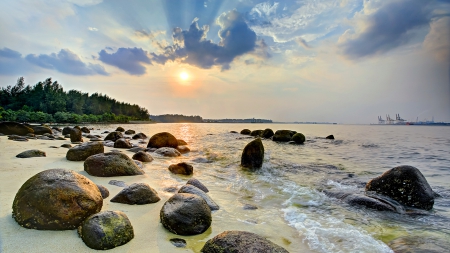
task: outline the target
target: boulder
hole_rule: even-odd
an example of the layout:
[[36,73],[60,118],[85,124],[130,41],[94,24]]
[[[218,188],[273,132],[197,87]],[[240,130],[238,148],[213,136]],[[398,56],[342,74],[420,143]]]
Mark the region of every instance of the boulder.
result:
[[107,135],[104,139],[104,141],[105,141],[109,140],[114,142],[119,139],[122,138],[123,138],[123,136],[121,132],[115,131],[116,132],[112,132]]
[[291,139],[291,131],[289,130],[277,130],[273,136],[272,140],[274,141],[285,142],[289,142]]
[[14,135],[10,135],[9,137],[8,135],[8,140],[19,141],[24,141],[24,142],[28,141],[28,138],[32,139],[34,139],[30,137],[26,137]]
[[220,208],[212,199],[212,198],[208,196],[205,192],[198,188],[192,185],[186,184],[179,189],[178,193],[187,193],[194,194],[203,198],[210,208],[212,210],[219,210]]
[[119,139],[114,142],[114,148],[126,148],[128,149],[133,147],[131,143],[126,139],[122,138]]
[[120,176],[124,176],[141,175],[145,173],[144,171],[137,166],[133,160],[123,153],[110,152],[108,153],[102,153],[90,156],[85,160],[84,165],[84,170],[89,174],[93,176],[105,177]]
[[263,130],[253,130],[250,134],[250,136],[259,137],[261,137],[263,132]]
[[412,166],[403,165],[394,168],[387,171],[380,176],[369,181],[366,186],[366,191],[373,191],[379,194],[387,196],[397,201],[403,205],[421,209],[430,210],[433,208],[434,202],[434,195],[432,189],[423,175],[418,169]]
[[146,183],[135,183],[123,189],[115,196],[109,201],[113,202],[127,204],[132,205],[136,205],[134,204],[140,205],[154,203],[158,202],[160,199],[157,192]]
[[148,152],[150,150],[147,148],[139,147],[138,145],[138,147],[134,147],[127,150],[128,151],[135,153],[139,152],[140,151]]
[[253,169],[261,168],[263,163],[264,157],[264,147],[262,142],[260,138],[257,138],[246,145],[243,151],[241,158],[241,166],[248,168]]
[[49,134],[53,134],[52,129],[50,127],[44,126],[31,126],[34,131],[34,134],[38,135],[42,135],[47,133]]
[[160,212],[160,219],[163,226],[171,232],[180,235],[196,235],[205,232],[211,225],[212,220],[211,211],[204,199],[194,194],[182,193],[176,193],[165,202]]
[[86,127],[82,127],[80,130],[84,133],[90,133],[90,130]]
[[186,184],[189,184],[194,186],[198,188],[204,192],[207,193],[209,192],[208,188],[198,180],[196,178],[192,178],[188,180]]
[[305,136],[301,133],[296,133],[292,136],[291,140],[298,144],[303,144],[305,141],[306,140]]
[[127,135],[130,135],[135,134],[135,131],[133,130],[129,130],[125,131],[126,136]]
[[84,176],[73,171],[62,169],[51,169],[40,172],[26,181],[18,191],[13,202],[13,217],[22,227],[43,230],[64,230],[77,228],[87,217],[100,211],[103,204],[102,196],[97,186],[91,180]]
[[188,145],[185,141],[181,139],[177,139],[179,147],[180,146]]
[[60,132],[63,130],[57,127],[53,127],[50,129],[55,130],[59,132]]
[[80,130],[81,132],[81,127],[79,126],[75,126],[72,128]]
[[176,174],[188,175],[192,175],[193,173],[193,166],[184,162],[176,164],[174,164],[170,165],[168,169],[173,173]]
[[82,134],[81,130],[77,129],[78,128],[73,128],[70,133],[70,139],[72,143],[77,142],[83,142],[82,135]]
[[70,135],[70,133],[72,129],[71,127],[64,127],[62,131],[62,135]]
[[204,246],[201,250],[201,252],[206,253],[223,253],[227,252],[234,253],[247,253],[251,252],[266,253],[288,253],[288,251],[280,246],[270,241],[259,235],[250,232],[244,231],[226,231],[219,234],[206,242]]
[[246,135],[250,135],[251,134],[251,130],[247,129],[242,129],[244,130],[241,130],[240,134]]
[[153,157],[151,155],[144,151],[140,151],[136,153],[132,156],[133,161],[134,160],[137,160],[143,162],[149,162],[153,161]]
[[46,153],[44,151],[33,149],[35,150],[29,150],[19,153],[21,154],[16,155],[17,158],[24,158],[41,157],[46,157]]
[[145,139],[148,137],[143,133],[139,133],[134,135],[133,134],[132,139]]
[[72,145],[70,144],[62,144],[61,147],[66,148],[72,148]]
[[66,159],[70,161],[83,161],[87,159],[89,157],[96,154],[104,153],[104,146],[102,142],[86,142],[88,143],[83,143],[74,147],[69,149],[66,154]]
[[171,134],[167,132],[163,132],[155,134],[151,137],[147,146],[147,147],[152,148],[158,148],[167,147],[176,148],[178,145],[178,140]]
[[0,133],[2,133],[6,135],[17,135],[24,136],[28,134],[29,133],[34,133],[34,130],[31,128],[19,123],[15,122],[0,122]]
[[334,138],[335,140],[334,135],[328,135],[328,136],[324,138],[326,139],[330,139],[334,140]]
[[170,157],[174,157],[181,156],[181,153],[177,150],[173,148],[163,147],[164,148],[159,148],[153,152],[163,156]]
[[267,139],[271,138],[274,134],[273,130],[268,128],[264,130],[261,135],[262,137]]
[[190,152],[190,149],[186,146],[182,145],[184,146],[179,146],[175,149],[178,151],[182,154],[184,154]]
[[125,130],[124,128],[119,126],[120,127],[117,127],[115,131],[122,132],[126,131]]
[[105,187],[101,185],[96,184],[98,185],[97,186],[101,194],[103,199],[104,199],[108,198],[110,194],[108,189]]
[[87,218],[78,229],[78,234],[86,245],[92,249],[101,250],[108,250],[125,244],[134,238],[134,231],[130,221],[126,215],[126,214],[120,211],[105,211],[93,215]]

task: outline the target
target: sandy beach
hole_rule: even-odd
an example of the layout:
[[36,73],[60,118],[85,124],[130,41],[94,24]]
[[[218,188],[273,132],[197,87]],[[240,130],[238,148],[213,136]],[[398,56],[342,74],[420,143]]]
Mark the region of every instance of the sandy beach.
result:
[[[74,162],[66,160],[67,149],[59,146],[63,144],[68,144],[71,140],[30,140],[26,142],[20,142],[8,140],[7,136],[1,136],[0,141],[0,177],[3,181],[0,185],[0,200],[2,204],[0,211],[0,250],[5,253],[20,252],[93,252],[96,250],[88,248],[78,236],[76,230],[58,231],[47,231],[28,229],[19,226],[12,217],[12,203],[18,190],[25,181],[34,175],[44,170],[57,168],[61,168],[77,172],[87,177],[97,184],[105,186],[110,191],[110,196],[103,201],[102,211],[111,210],[120,210],[128,216],[133,226],[135,238],[126,244],[109,251],[114,252],[199,252],[207,240],[226,230],[246,230],[261,235],[292,252],[310,252],[307,245],[303,244],[297,232],[282,221],[283,217],[267,219],[259,214],[258,210],[243,210],[241,203],[237,203],[236,197],[227,190],[215,185],[207,185],[210,191],[209,195],[218,203],[221,209],[212,213],[213,219],[211,227],[201,235],[191,236],[178,236],[167,231],[161,224],[159,220],[159,213],[164,203],[174,193],[164,192],[164,188],[170,186],[181,186],[190,178],[171,174],[167,169],[168,165],[183,160],[183,157],[175,158],[154,157],[155,161],[145,164],[144,170],[146,174],[137,176],[119,177],[94,177],[87,174],[83,169],[83,162]],[[123,188],[107,183],[113,179],[123,181],[128,185],[139,182],[147,183],[158,192],[162,200],[154,204],[140,205],[129,205],[110,202],[111,197],[115,196]],[[46,152],[46,157],[32,158],[15,158],[18,153],[32,149],[38,149]],[[172,238],[184,238],[188,245],[184,248],[177,248],[168,240]],[[236,212],[242,214],[242,220],[230,219],[230,215],[236,216]],[[133,153],[124,149],[120,151],[131,157]],[[105,153],[114,148],[105,147]],[[98,134],[102,131],[95,131],[90,134]]]

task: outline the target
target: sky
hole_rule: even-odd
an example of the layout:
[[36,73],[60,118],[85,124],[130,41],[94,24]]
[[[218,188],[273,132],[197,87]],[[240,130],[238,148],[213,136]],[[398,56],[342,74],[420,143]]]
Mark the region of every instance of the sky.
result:
[[281,122],[309,121],[365,124],[378,122],[376,117],[390,115],[393,119],[398,112],[407,121],[421,120],[450,121],[450,0],[286,0],[272,1],[248,0],[1,0],[0,8],[0,86],[14,85],[19,77],[23,76],[27,84],[33,85],[50,77],[62,85],[66,92],[73,89],[91,93],[99,92],[121,101],[146,107],[152,115],[169,114],[199,115],[206,119],[239,118],[261,118]]

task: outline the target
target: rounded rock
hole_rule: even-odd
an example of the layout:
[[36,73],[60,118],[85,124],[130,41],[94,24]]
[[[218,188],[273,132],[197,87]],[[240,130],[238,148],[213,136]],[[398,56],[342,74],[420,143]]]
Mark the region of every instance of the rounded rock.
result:
[[149,162],[153,161],[153,157],[151,155],[144,151],[138,151],[138,152],[134,154],[132,158],[133,160],[137,160],[143,162]]
[[104,151],[104,146],[102,142],[86,142],[88,143],[83,143],[74,147],[69,149],[66,154],[66,159],[70,161],[83,161],[87,159],[89,157],[93,155],[103,153]]
[[147,146],[147,147],[154,148],[158,148],[167,147],[176,148],[178,145],[178,140],[171,134],[167,132],[163,132],[155,134],[151,137]]
[[133,160],[123,153],[110,152],[108,153],[102,153],[90,156],[85,160],[84,165],[84,170],[89,174],[93,176],[104,177],[120,176],[124,176],[141,175],[145,173],[142,169],[139,168]]
[[157,192],[146,183],[135,183],[120,191],[120,192],[109,201],[113,202],[126,204],[133,205],[140,205],[154,203],[160,201],[160,197],[159,197]]
[[128,149],[133,147],[129,140],[122,138],[119,139],[114,142],[114,148],[126,148]]
[[17,158],[24,158],[41,157],[46,157],[46,153],[44,151],[33,149],[35,150],[29,150],[19,153],[21,154],[16,155]]
[[250,135],[251,134],[251,130],[247,129],[242,129],[244,130],[241,130],[240,134],[246,135]]
[[105,141],[109,140],[114,142],[119,139],[122,138],[123,138],[123,136],[121,132],[115,131],[116,132],[112,132],[107,135],[104,139],[104,141]]
[[292,136],[291,140],[298,144],[303,144],[305,141],[306,140],[305,136],[301,133],[296,133]]
[[176,174],[188,175],[192,175],[193,173],[193,166],[184,162],[176,164],[174,164],[170,165],[168,169],[173,173]]
[[262,142],[260,138],[258,138],[254,140],[247,144],[243,150],[241,158],[241,166],[252,169],[256,169],[261,168],[263,163],[264,157],[264,147]]

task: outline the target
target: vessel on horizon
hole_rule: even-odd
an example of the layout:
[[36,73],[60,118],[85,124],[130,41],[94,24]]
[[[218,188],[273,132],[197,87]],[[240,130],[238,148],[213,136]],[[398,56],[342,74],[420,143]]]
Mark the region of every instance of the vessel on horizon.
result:
[[396,114],[394,119],[390,117],[391,116],[387,114],[385,119],[382,118],[382,116],[378,116],[378,124],[375,125],[424,125],[445,126],[450,126],[450,122],[435,122],[433,116],[431,121],[426,121],[428,120],[423,121],[419,121],[417,116],[416,121],[408,121],[402,118],[401,118],[400,114]]

